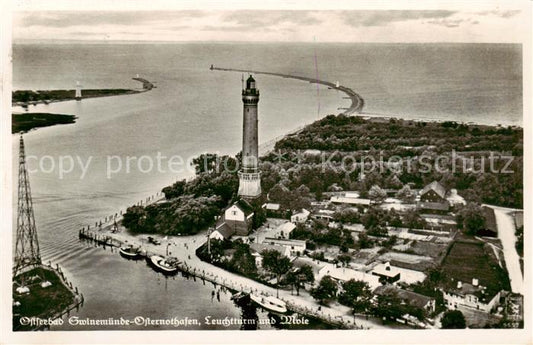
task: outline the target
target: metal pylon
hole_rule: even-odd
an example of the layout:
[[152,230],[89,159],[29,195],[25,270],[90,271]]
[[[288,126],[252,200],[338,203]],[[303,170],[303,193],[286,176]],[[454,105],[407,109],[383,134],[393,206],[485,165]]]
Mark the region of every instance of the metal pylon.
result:
[[18,213],[17,222],[16,243],[13,272],[15,278],[17,275],[41,264],[41,260],[36,228],[33,209],[30,185],[26,167],[24,143],[22,133],[20,137],[19,160],[18,187]]

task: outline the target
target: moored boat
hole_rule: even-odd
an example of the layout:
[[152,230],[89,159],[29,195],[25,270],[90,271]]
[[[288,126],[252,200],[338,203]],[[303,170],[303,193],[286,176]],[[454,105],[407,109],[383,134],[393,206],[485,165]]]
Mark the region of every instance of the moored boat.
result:
[[134,247],[130,245],[131,246],[124,247],[120,247],[119,252],[121,256],[127,259],[137,260],[142,258],[141,252],[140,248],[136,247]]
[[259,305],[264,308],[271,311],[283,314],[287,312],[286,303],[278,298],[271,296],[260,295],[254,294],[250,294],[250,299]]
[[148,262],[150,264],[157,270],[165,274],[175,274],[178,270],[177,262],[178,261],[167,258],[162,257],[158,255],[154,255],[149,257]]

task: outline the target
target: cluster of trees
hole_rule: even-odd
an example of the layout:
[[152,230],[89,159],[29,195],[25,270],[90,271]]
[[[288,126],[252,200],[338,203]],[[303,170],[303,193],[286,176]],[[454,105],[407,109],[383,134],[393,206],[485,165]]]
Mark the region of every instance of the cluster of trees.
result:
[[311,202],[310,191],[308,187],[304,185],[300,185],[299,187],[292,190],[288,187],[282,183],[278,183],[268,192],[269,200],[275,203],[279,203],[282,209],[292,210],[297,211],[303,208],[309,208]]
[[[230,271],[252,278],[257,278],[258,270],[255,261],[248,244],[244,243],[240,240],[233,241],[224,241],[212,239],[210,245],[210,253],[209,253],[207,244],[203,245],[197,252],[198,257],[203,260]],[[226,255],[230,250],[233,254],[231,255]]]
[[146,206],[133,206],[129,207],[123,217],[122,224],[133,233],[156,233],[170,235],[185,234],[189,235],[194,234],[207,227],[213,224],[215,216],[219,214],[220,210],[218,206],[220,198],[216,196],[195,198],[189,195],[185,195],[178,198],[171,202],[150,205]]
[[494,150],[503,151],[515,151],[521,149],[516,145],[522,142],[523,130],[515,128],[498,128],[485,126],[457,124],[457,126],[446,123],[429,123],[391,119],[387,122],[380,122],[342,115],[330,115],[308,126],[297,135],[287,137],[276,144],[276,149],[306,149],[350,151],[367,150],[374,148],[385,150],[394,150],[402,146],[409,148],[431,145],[437,146],[437,152],[446,152],[453,148],[462,151]]
[[446,329],[465,329],[466,327],[466,321],[463,314],[460,310],[452,310],[450,311],[446,311],[443,316],[441,320],[441,328]]
[[[236,163],[236,159],[231,157],[204,154],[192,160],[197,173],[196,178],[187,183],[184,179],[162,189],[167,202],[143,206],[132,206],[127,209],[122,224],[131,231],[135,233],[156,233],[172,235],[183,234],[194,234],[214,223],[216,216],[232,201],[236,199],[236,193],[238,189],[238,176],[233,172],[226,170],[226,166],[234,170]],[[264,221],[264,214],[260,214],[253,220],[257,225]]]
[[[236,198],[239,180],[237,174],[227,171],[222,168],[215,168],[205,171],[204,159],[197,158],[195,166],[198,175],[190,183],[183,180],[178,181],[173,184],[162,189],[166,199],[171,200],[184,195],[191,195],[195,197],[208,196],[215,195],[219,197],[219,206],[223,207],[227,205]],[[231,157],[224,156],[223,159],[235,162]],[[216,156],[212,159],[217,160]]]
[[296,228],[291,232],[290,237],[293,239],[307,240],[307,249],[313,250],[318,245],[328,244],[329,245],[339,246],[342,252],[347,252],[349,248],[353,248],[355,244],[350,232],[350,231],[340,228],[331,228],[319,221],[315,221],[312,226],[307,226],[303,224],[297,224]]
[[[374,185],[390,188],[400,188],[404,185],[410,183],[418,189],[435,180],[440,181],[447,189],[455,188],[470,201],[517,208],[523,208],[523,130],[519,128],[500,128],[484,126],[470,126],[450,122],[445,124],[416,122],[399,120],[381,123],[354,117],[340,115],[327,117],[308,126],[298,134],[286,137],[276,144],[276,149],[287,154],[298,156],[295,152],[310,149],[318,149],[326,152],[341,151],[327,156],[328,168],[327,174],[322,163],[323,157],[304,155],[291,177],[291,181],[308,186],[318,197],[334,184],[344,189],[361,190],[365,197]],[[370,156],[377,160],[382,157],[385,162],[392,156],[404,157],[404,163],[397,172],[390,166],[367,173],[363,181],[357,181],[361,171],[360,165],[349,171],[336,168],[347,154],[359,161],[364,156]],[[488,158],[491,151],[509,153],[514,156],[509,166],[506,159],[496,159],[491,163]],[[452,150],[465,153],[460,155],[464,158],[452,164],[451,155]],[[378,189],[372,190],[378,200],[383,196]],[[408,200],[412,197],[404,190],[402,198]],[[284,166],[287,171],[296,164],[285,163]],[[504,167],[513,173],[500,173]],[[438,165],[445,169],[426,169]],[[474,155],[474,160],[467,156],[469,152]],[[409,158],[409,170],[404,166]],[[274,161],[274,156],[269,156],[268,160]],[[446,156],[448,160],[441,160],[442,156]],[[417,158],[424,157],[424,162]]]
[[481,206],[475,203],[468,203],[458,211],[456,215],[456,219],[458,228],[463,230],[466,234],[475,236],[476,235],[485,228],[486,222],[483,209]]
[[346,209],[338,211],[334,215],[334,220],[341,223],[361,223],[368,230],[370,235],[379,236],[386,236],[387,234],[385,227],[387,226],[398,227],[406,227],[412,229],[423,228],[427,225],[425,220],[421,217],[419,212],[415,210],[410,210],[401,214],[394,209],[388,210],[375,207],[370,207],[364,214],[353,209]]

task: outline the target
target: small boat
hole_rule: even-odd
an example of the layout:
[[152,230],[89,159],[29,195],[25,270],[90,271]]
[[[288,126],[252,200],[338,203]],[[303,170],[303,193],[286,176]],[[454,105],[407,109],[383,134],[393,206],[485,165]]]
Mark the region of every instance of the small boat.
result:
[[178,270],[177,261],[162,257],[157,255],[154,255],[150,257],[148,262],[157,270],[165,274],[175,274]]
[[121,256],[127,259],[137,260],[142,258],[141,252],[140,248],[133,247],[131,244],[130,246],[124,247],[120,247],[119,252]]
[[271,296],[258,295],[254,294],[250,294],[250,299],[259,305],[264,308],[271,311],[283,314],[287,312],[286,303],[278,298]]

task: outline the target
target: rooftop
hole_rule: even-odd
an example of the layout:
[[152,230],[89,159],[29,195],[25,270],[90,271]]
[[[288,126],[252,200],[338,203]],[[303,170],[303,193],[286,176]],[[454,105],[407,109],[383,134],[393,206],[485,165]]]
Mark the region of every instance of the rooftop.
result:
[[411,305],[415,306],[419,308],[424,308],[429,302],[433,300],[433,298],[410,291],[401,289],[396,287],[392,285],[384,285],[380,286],[374,290],[374,294],[381,295],[391,295],[395,294],[401,299],[405,301]]
[[247,201],[243,199],[240,199],[233,204],[235,205],[241,209],[245,214],[246,215],[253,213],[253,208]]
[[445,198],[446,194],[446,190],[444,186],[442,186],[439,182],[435,181],[434,181],[427,185],[421,190],[420,195],[424,195],[425,194],[431,190],[435,191],[441,198]]

